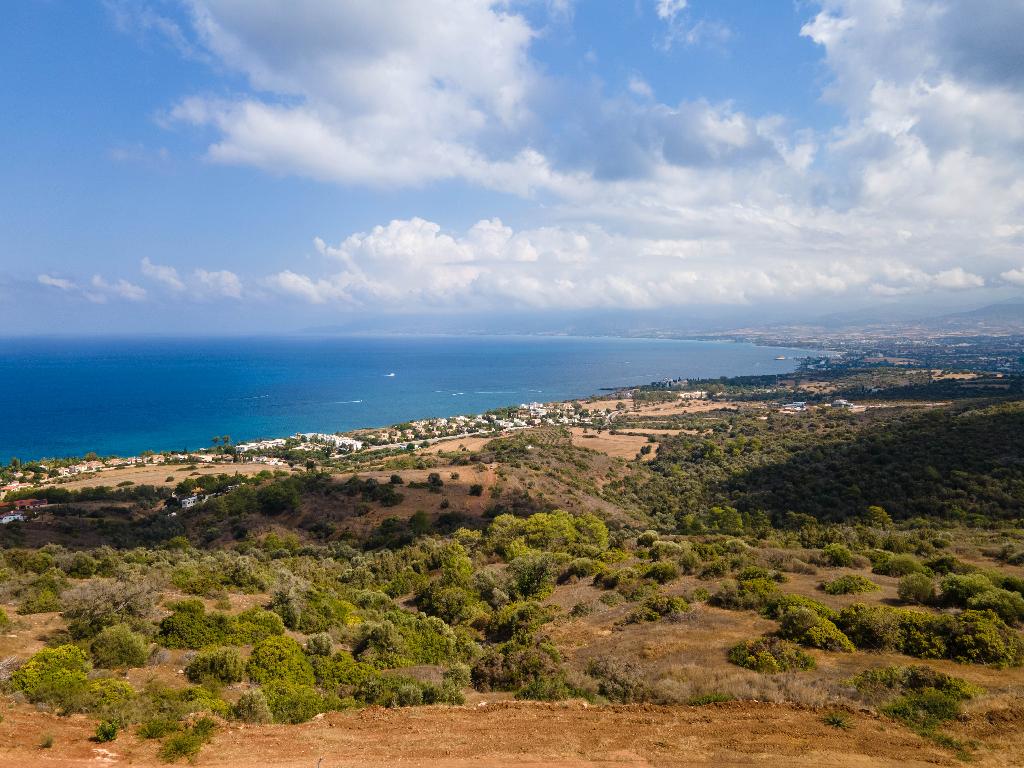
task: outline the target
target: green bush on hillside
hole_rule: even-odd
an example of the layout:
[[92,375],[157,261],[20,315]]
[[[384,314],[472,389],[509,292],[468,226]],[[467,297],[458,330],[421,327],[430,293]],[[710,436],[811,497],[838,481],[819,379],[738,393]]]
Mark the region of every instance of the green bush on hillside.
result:
[[803,671],[815,668],[815,659],[791,642],[771,636],[744,641],[730,649],[728,656],[730,662],[739,666],[763,673],[770,674],[786,671]]

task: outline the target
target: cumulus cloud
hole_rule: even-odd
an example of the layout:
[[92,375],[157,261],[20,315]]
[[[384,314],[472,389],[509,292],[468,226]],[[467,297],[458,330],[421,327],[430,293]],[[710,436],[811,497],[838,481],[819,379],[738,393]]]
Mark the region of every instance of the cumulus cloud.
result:
[[1007,282],[1016,285],[1024,286],[1024,268],[1015,268],[1001,273],[1000,277]]
[[185,289],[185,285],[179,277],[176,269],[172,266],[160,265],[154,264],[147,256],[141,260],[141,271],[143,275],[161,283],[175,291],[180,291]]
[[109,282],[99,274],[93,276],[90,282],[91,290],[86,295],[91,299],[98,301],[106,301],[107,297],[114,296],[130,301],[143,301],[148,294],[145,289],[124,279],[118,279],[113,282]]
[[209,271],[202,269],[196,269],[193,274],[195,280],[200,292],[208,296],[233,298],[237,299],[242,297],[242,283],[239,277],[233,272],[226,270]]
[[515,230],[496,219],[481,220],[462,233],[445,232],[439,224],[418,218],[392,221],[367,232],[350,235],[334,247],[317,238],[315,248],[325,260],[324,274],[308,275],[286,270],[267,278],[267,285],[278,293],[315,304],[336,304],[343,307],[411,311],[440,307],[475,309],[501,307],[527,309],[624,307],[642,309],[676,306],[688,303],[734,305],[761,301],[844,296],[864,290],[877,295],[892,296],[923,290],[957,290],[978,287],[985,281],[959,266],[930,273],[898,260],[876,261],[867,258],[799,259],[784,249],[770,250],[756,267],[734,265],[732,245],[726,240],[657,239],[616,235],[594,225],[581,229],[560,226]]
[[[696,98],[665,104],[638,75],[616,95],[598,85],[565,84],[534,63],[530,47],[537,34],[513,3],[485,0],[355,3],[295,2],[282,14],[280,3],[190,0],[192,46],[244,78],[250,87],[233,96],[187,95],[169,110],[170,120],[214,130],[207,159],[350,185],[423,186],[447,179],[545,201],[528,225],[515,231],[494,217],[457,233],[419,217],[399,220],[316,247],[329,266],[320,273],[291,266],[260,280],[276,293],[313,303],[409,309],[497,301],[523,306],[669,306],[701,301],[738,302],[813,296],[896,295],[973,289],[1020,281],[1021,216],[1024,211],[1024,83],[1021,3],[1011,0],[977,4],[961,0],[819,0],[800,33],[819,47],[824,62],[824,96],[841,116],[833,127],[814,131],[781,114],[751,114],[734,103]],[[655,0],[645,7],[676,43],[729,34],[709,20],[696,21],[684,0]],[[241,279],[207,277],[226,295],[241,295]]]
[[64,291],[70,291],[77,290],[77,286],[74,282],[67,279],[51,276],[47,274],[39,274],[37,280],[41,285],[57,288]]
[[181,277],[177,269],[171,266],[155,264],[147,257],[140,262],[140,270],[143,275],[157,282],[175,294],[187,292],[190,297],[198,299],[223,297],[241,299],[243,291],[242,281],[236,273],[226,270],[208,270],[201,268],[196,269],[186,278]]

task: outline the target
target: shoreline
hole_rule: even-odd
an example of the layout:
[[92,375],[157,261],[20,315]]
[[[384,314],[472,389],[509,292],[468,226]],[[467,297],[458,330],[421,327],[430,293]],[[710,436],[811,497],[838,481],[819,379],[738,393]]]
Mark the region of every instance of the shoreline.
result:
[[[774,349],[786,354],[786,358],[789,362],[784,371],[771,371],[767,373],[751,370],[744,372],[731,372],[724,375],[729,378],[740,376],[775,375],[789,375],[799,370],[799,360],[814,352],[813,350],[773,345],[755,344],[734,339],[686,338],[605,336],[537,335],[504,334],[506,335],[482,334],[480,335],[463,335],[468,338],[522,339],[560,341],[569,339],[601,341],[605,340],[654,342],[667,343],[684,343],[696,345],[746,344],[759,349]],[[528,400],[540,393],[538,388],[543,387],[550,391],[557,388],[551,386],[550,382],[540,382],[536,393],[520,385],[518,394],[509,393],[509,400],[480,409],[480,402],[465,403],[469,408],[465,410],[459,410],[458,401],[453,398],[451,404],[442,404],[434,403],[432,408],[428,397],[421,398],[423,407],[420,413],[429,412],[429,416],[416,415],[408,418],[417,420],[455,418],[461,415],[477,415],[516,407],[521,400]],[[96,454],[108,459],[115,459],[132,455],[129,449],[114,450],[100,453],[102,449],[83,449],[79,452],[34,452],[28,455],[33,458],[24,458],[25,451],[14,448],[6,450],[21,459],[21,464],[32,464],[42,462],[65,463],[81,459],[90,454]],[[303,422],[303,414],[297,412],[292,426],[282,430],[263,432],[239,430],[237,425],[214,426],[213,430],[231,432],[237,439],[232,442],[252,442],[276,439],[281,439],[283,435],[293,435]],[[556,391],[551,393],[557,396],[546,403],[560,403],[604,397],[613,392],[645,386],[653,382],[622,384],[614,386],[587,386],[586,390],[559,397]],[[182,439],[171,434],[168,440],[147,442],[141,447],[134,449],[135,454],[149,453],[166,454],[178,453],[201,454],[209,452],[209,446],[205,445],[192,449],[186,449],[168,447],[168,443],[178,442],[179,446],[192,444],[192,440],[188,438]],[[366,420],[330,433],[337,435],[348,435],[367,430],[379,430],[401,422],[393,420],[376,420],[378,416],[387,414],[375,414],[366,413]],[[377,335],[371,338],[461,338],[461,336],[436,334],[413,336],[403,334],[386,336]],[[330,426],[326,422],[336,420],[332,417],[316,423],[306,419],[304,426],[306,430],[329,430]],[[693,381],[709,381],[713,378],[706,375],[694,377]],[[694,366],[680,361],[679,369],[683,369]],[[377,402],[373,404],[377,411],[381,410],[379,397]],[[562,387],[571,391],[574,387],[567,381],[567,386]],[[402,415],[394,415],[391,419],[401,419]],[[488,393],[471,392],[471,395],[479,395]],[[480,397],[467,398],[480,401]],[[352,422],[347,418],[343,418],[342,422],[347,421]],[[94,337],[98,341],[103,341],[98,337]],[[755,363],[758,367],[764,363]],[[364,402],[360,399],[352,402]],[[195,440],[202,445],[202,440]],[[255,422],[261,419],[250,419]],[[130,439],[125,442],[136,442]],[[781,354],[776,360],[782,359]],[[71,337],[64,337],[67,341]],[[164,447],[157,447],[162,443]]]

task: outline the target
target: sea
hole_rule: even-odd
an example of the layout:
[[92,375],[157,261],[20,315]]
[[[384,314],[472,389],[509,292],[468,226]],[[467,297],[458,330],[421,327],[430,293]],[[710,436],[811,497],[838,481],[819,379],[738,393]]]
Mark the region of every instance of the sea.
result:
[[696,378],[787,373],[795,369],[804,350],[715,341],[535,336],[370,336],[362,337],[187,338],[0,338],[0,461],[85,455],[133,455],[145,450],[192,450],[212,446],[212,438],[228,435],[236,442],[308,432],[337,432],[422,418],[468,414],[531,401],[551,401],[598,394],[603,389],[681,377]]

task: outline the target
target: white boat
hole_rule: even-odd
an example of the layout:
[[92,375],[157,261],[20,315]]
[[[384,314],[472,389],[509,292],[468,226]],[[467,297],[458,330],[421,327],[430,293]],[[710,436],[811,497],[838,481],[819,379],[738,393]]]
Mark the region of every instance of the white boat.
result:
[[391,372],[387,374],[386,373],[386,377],[394,377],[397,375],[393,372]]

